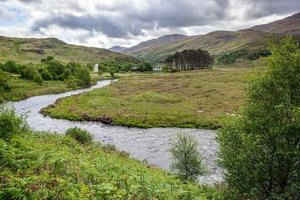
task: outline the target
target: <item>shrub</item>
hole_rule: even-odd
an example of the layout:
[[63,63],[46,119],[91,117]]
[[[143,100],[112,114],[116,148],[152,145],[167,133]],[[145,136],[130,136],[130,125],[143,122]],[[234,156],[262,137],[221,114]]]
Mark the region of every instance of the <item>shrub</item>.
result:
[[8,79],[7,76],[5,76],[0,70],[0,92],[3,91],[3,92],[7,92],[11,91],[11,87],[8,83]]
[[49,71],[45,68],[40,68],[38,71],[40,74],[43,80],[52,80],[53,78]]
[[31,64],[29,65],[25,65],[20,68],[20,72],[21,78],[32,80],[35,73],[35,71],[34,66],[33,68]]
[[219,136],[221,155],[221,163],[225,169],[225,178],[228,188],[228,194],[231,194],[230,199],[264,199],[268,200],[275,199],[300,199],[300,133],[300,114],[299,110],[300,102],[300,49],[297,42],[290,37],[286,37],[282,42],[270,45],[272,55],[266,59],[267,68],[260,73],[250,82],[247,93],[247,100],[245,105],[239,116],[233,122],[229,122],[220,132]]
[[58,61],[54,59],[50,59],[52,60],[47,60],[43,62],[45,64],[46,68],[52,76],[54,80],[58,80],[60,75],[65,71],[65,66],[61,63]]
[[32,79],[33,81],[39,84],[42,84],[43,82],[43,81],[42,77],[36,69],[35,71],[34,69],[33,73],[32,77],[33,75]]
[[176,140],[172,143],[170,152],[171,152],[172,157],[173,161],[171,168],[176,172],[178,176],[184,180],[188,180],[195,181],[198,175],[202,175],[204,172],[204,168],[202,165],[202,159],[200,154],[197,149],[198,144],[196,138],[190,135],[183,133],[181,133],[176,135]]
[[19,68],[17,64],[16,63],[16,62],[10,60],[8,61],[2,65],[2,70],[5,71],[12,73],[17,73],[19,72]]
[[74,139],[82,144],[88,144],[92,142],[93,138],[91,134],[87,131],[79,128],[77,127],[73,127],[75,128],[71,128],[66,131],[66,135],[71,137],[74,138]]
[[25,122],[24,119],[16,115],[15,111],[11,109],[8,109],[0,108],[0,139],[6,140],[6,141],[11,139],[11,137],[15,134],[20,134],[23,132],[25,132],[27,127]]
[[87,86],[91,85],[92,80],[91,77],[89,69],[86,67],[81,66],[77,68],[76,67],[76,71],[74,73],[75,76],[78,81],[77,82],[78,85],[81,86]]

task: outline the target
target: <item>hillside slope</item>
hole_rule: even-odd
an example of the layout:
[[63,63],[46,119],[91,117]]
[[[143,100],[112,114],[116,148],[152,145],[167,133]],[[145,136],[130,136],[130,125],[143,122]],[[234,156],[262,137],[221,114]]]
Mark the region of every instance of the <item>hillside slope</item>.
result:
[[130,48],[126,49],[124,52],[128,53],[132,53],[133,54],[138,52],[143,51],[150,48],[154,48],[163,45],[172,44],[172,43],[181,41],[187,38],[189,38],[188,36],[177,34],[173,34],[171,35],[167,35],[160,37],[159,38],[146,41],[139,44]]
[[111,51],[116,52],[122,52],[126,50],[128,48],[121,46],[114,46],[108,49]]
[[287,18],[264,25],[257,26],[247,29],[236,31],[217,31],[211,32],[205,35],[195,36],[182,38],[179,40],[165,44],[158,44],[150,46],[147,46],[143,48],[138,47],[150,41],[146,41],[134,47],[130,48],[125,52],[138,58],[144,59],[153,62],[163,62],[165,58],[177,52],[182,51],[188,49],[201,49],[209,51],[210,54],[217,57],[232,52],[243,50],[251,51],[262,50],[266,48],[267,39],[271,37],[274,33],[277,34],[291,34],[296,35],[300,33],[300,13],[287,17]]
[[218,31],[212,32],[202,36],[197,36],[189,37],[183,40],[165,45],[161,45],[135,52],[129,54],[138,58],[145,59],[151,62],[162,62],[167,57],[174,54],[174,53],[188,49],[201,49],[209,51],[209,53],[215,56],[221,55],[230,52],[237,51],[242,49],[253,50],[260,50],[265,48],[266,44],[266,38],[270,37],[272,34],[261,31],[253,30],[243,30],[239,31]]
[[251,29],[258,30],[274,33],[283,34],[285,34],[300,35],[300,13],[297,13],[293,15],[288,17],[281,20],[280,20],[266,24],[255,26]]
[[83,64],[88,63],[100,63],[109,61],[120,60],[135,60],[133,57],[103,49],[99,48],[94,48],[81,46],[71,45],[64,42],[55,38],[34,39],[32,38],[12,38],[8,37],[0,36],[0,62],[4,62],[8,60],[14,60],[19,63],[35,63],[40,62],[40,59],[49,56],[53,56],[59,60],[64,62],[68,62],[72,61],[79,62]]

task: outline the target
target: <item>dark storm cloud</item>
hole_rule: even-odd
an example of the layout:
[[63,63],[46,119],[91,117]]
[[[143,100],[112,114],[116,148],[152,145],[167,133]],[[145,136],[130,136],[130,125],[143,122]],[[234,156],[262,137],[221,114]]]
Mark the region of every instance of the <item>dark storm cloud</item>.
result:
[[288,14],[296,12],[300,12],[300,0],[244,0],[244,4],[245,3],[251,6],[246,14],[247,18],[254,19],[267,16],[274,14]]

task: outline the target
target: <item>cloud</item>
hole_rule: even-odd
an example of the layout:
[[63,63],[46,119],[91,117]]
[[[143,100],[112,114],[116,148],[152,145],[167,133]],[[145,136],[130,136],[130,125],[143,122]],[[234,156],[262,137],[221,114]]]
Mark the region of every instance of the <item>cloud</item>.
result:
[[156,28],[163,28],[167,27],[174,28],[209,24],[226,17],[225,8],[230,5],[228,0],[219,0],[200,2],[202,1],[187,0],[183,1],[179,0],[161,1],[163,0],[147,0],[142,8],[137,5],[125,4],[121,1],[122,9],[119,4],[99,5],[96,8],[96,14],[78,15],[71,13],[64,12],[54,13],[42,19],[37,20],[32,27],[32,31],[37,31],[43,28],[46,28],[52,25],[75,29],[81,29],[100,32],[109,37],[116,38],[132,36],[143,35],[145,30],[152,30]]
[[268,16],[274,14],[287,14],[291,13],[298,12],[300,11],[300,1],[298,0],[244,0],[245,4],[249,6],[247,10],[245,10],[245,14],[248,18],[253,19],[255,19]]
[[[138,42],[167,34],[178,33],[191,35],[194,34],[203,34],[209,31],[222,29],[233,30],[244,28],[278,19],[294,13],[300,10],[300,0],[108,0],[88,0],[84,1],[74,0],[58,0],[54,1],[40,0],[0,0],[0,30],[8,30],[8,27],[15,26],[23,31],[19,33],[10,33],[14,36],[51,37],[57,37],[71,43],[102,47],[108,47],[114,45],[122,45],[129,46],[138,43]],[[15,16],[13,21],[8,15]]]

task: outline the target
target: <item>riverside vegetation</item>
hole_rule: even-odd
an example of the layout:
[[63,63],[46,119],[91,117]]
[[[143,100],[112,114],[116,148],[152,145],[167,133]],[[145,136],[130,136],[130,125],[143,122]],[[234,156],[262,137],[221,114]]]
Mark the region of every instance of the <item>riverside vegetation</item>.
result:
[[92,67],[88,66],[84,66],[78,63],[72,62],[64,64],[57,60],[53,57],[48,57],[41,60],[40,64],[18,64],[13,61],[8,61],[2,64],[0,62],[0,102],[6,100],[18,100],[23,99],[27,97],[38,95],[61,92],[78,88],[90,86],[98,77],[98,75],[91,76]]
[[91,136],[86,131],[76,128],[68,130],[68,134],[64,135],[44,132],[40,133],[30,131],[27,127],[23,119],[15,115],[14,111],[1,109],[0,118],[0,199],[102,199],[198,199],[202,200],[211,199],[222,199],[221,193],[212,188],[197,185],[191,182],[184,182],[172,175],[158,169],[147,166],[143,163],[131,159],[124,153],[115,151],[109,146],[104,145],[97,142],[91,142]]
[[219,69],[188,72],[141,74],[121,75],[119,81],[113,83],[109,86],[79,95],[65,98],[59,101],[53,106],[43,109],[43,113],[56,118],[62,118],[72,120],[96,120],[101,117],[112,118],[112,124],[147,128],[150,127],[176,127],[199,128],[210,128],[214,129],[220,127],[223,119],[231,116],[237,111],[244,98],[243,89],[246,88],[247,79],[257,68],[232,68],[228,69]]
[[300,199],[300,91],[300,48],[298,43],[289,36],[280,42],[271,44],[270,48],[272,55],[266,59],[266,66],[250,83],[248,87],[246,102],[239,115],[233,120],[227,122],[225,127],[220,131],[219,138],[221,150],[221,163],[225,169],[225,180],[228,188],[227,199],[233,199],[293,200]]

